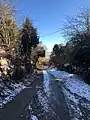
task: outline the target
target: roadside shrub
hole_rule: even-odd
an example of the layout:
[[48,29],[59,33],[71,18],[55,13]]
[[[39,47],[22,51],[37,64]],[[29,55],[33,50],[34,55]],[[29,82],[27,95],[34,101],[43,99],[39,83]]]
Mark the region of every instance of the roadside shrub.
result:
[[13,75],[12,73],[11,79],[17,81],[15,82],[20,82],[23,78],[25,75],[25,74],[22,68],[20,67],[16,67],[14,70]]
[[27,74],[34,72],[33,71],[32,64],[30,62],[26,62],[25,65],[25,69]]
[[84,70],[82,75],[85,82],[90,85],[90,69],[87,69],[85,72]]

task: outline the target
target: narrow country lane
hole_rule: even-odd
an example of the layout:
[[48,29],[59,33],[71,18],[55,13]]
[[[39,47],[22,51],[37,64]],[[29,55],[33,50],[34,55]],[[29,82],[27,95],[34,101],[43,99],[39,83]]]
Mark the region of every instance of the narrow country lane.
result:
[[[36,86],[37,90],[36,96],[31,100],[30,104],[33,111],[33,114],[37,116],[39,120],[70,120],[68,109],[64,96],[62,90],[58,85],[58,82],[53,79],[53,78],[48,72],[44,71],[43,73],[43,77],[42,84],[40,84]],[[25,116],[25,113],[27,113],[27,108],[26,111],[23,112],[22,116],[26,117]],[[25,118],[21,117],[21,120],[25,120],[23,119]]]
[[40,120],[70,120],[69,114],[68,112],[68,108],[63,94],[62,89],[58,86],[58,82],[53,79],[53,78],[48,72],[44,71],[42,77],[42,74],[38,75],[35,78],[35,80],[31,86],[29,86],[23,90],[20,94],[16,96],[15,100],[11,101],[10,103],[6,104],[4,108],[0,110],[0,120],[27,120],[29,119],[28,106],[29,106],[29,104],[32,109],[32,114],[34,114]]
[[45,71],[43,72],[44,76],[43,82],[43,86],[42,88],[44,89],[40,89],[38,92],[38,98],[41,103],[42,106],[44,111],[45,111],[45,116],[46,116],[45,120],[49,120],[47,119],[52,120],[70,120],[70,119],[67,106],[62,90],[59,86],[58,82],[53,79],[53,78],[50,74]]
[[[12,101],[5,106],[0,112],[0,120],[29,120],[30,116],[29,115],[28,106],[30,106],[32,112],[32,116],[33,115],[37,116],[38,120],[87,120],[87,118],[89,111],[84,110],[85,109],[81,107],[83,106],[78,106],[74,103],[70,101],[67,99],[67,95],[69,91],[62,88],[65,88],[61,86],[63,86],[63,85],[60,81],[60,80],[55,77],[48,71],[43,71],[43,75],[42,73],[37,75],[34,80],[32,84],[24,89],[20,94],[16,96],[15,100]],[[73,106],[75,110],[74,110],[69,106]],[[88,114],[87,115],[87,116],[84,115]],[[86,111],[86,113],[84,112]],[[83,117],[82,115],[83,113]]]

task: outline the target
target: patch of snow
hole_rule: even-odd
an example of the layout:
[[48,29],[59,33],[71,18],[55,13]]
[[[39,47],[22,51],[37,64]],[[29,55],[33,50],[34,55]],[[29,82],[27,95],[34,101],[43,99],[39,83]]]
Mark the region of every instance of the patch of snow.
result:
[[[82,81],[79,77],[74,75],[75,74],[70,74],[64,71],[48,71],[49,73],[53,75],[56,79],[57,80],[61,82],[61,87],[63,91],[69,110],[69,113],[71,117],[71,120],[78,120],[80,119],[84,120],[84,117],[87,117],[88,120],[90,120],[89,118],[90,114],[90,85],[87,84]],[[83,110],[85,109],[89,112],[87,113],[89,114],[84,116],[82,112],[82,108]]]
[[89,110],[90,110],[90,103],[86,103],[82,102],[84,103],[81,102],[81,105],[85,108]]
[[70,74],[64,71],[51,71],[49,72],[57,78],[61,80],[60,81],[62,80],[62,82],[65,82],[65,86],[73,93],[75,93],[79,96],[83,97],[90,101],[90,85],[89,85],[85,83],[83,82],[85,81],[83,81],[79,78],[74,75],[75,74]]
[[38,119],[35,115],[31,115],[31,119],[34,120],[38,120]]
[[34,115],[33,112],[33,111],[30,104],[29,104],[27,108],[26,107],[26,111],[28,109],[30,113],[29,116],[30,114],[29,118],[30,116],[30,120],[40,120],[37,118],[38,117]]
[[44,110],[44,111],[48,112],[49,108],[48,101],[47,102],[47,97],[43,95],[42,91],[40,90],[38,90],[37,93],[39,101],[41,104]]
[[48,69],[50,71],[56,71],[58,69],[54,68],[50,68],[50,70]]
[[45,93],[41,90],[38,90],[37,93],[38,99],[42,107],[42,111],[43,109],[47,115],[47,113],[50,114],[52,113],[52,116],[55,116],[56,114],[53,109],[52,109],[50,100],[48,99],[47,98],[46,94],[43,94]]
[[43,81],[44,90],[48,97],[49,97],[51,92],[50,91],[50,79],[49,74],[45,71],[43,71],[44,80]]
[[68,91],[64,88],[62,88],[65,96],[66,101],[68,106],[69,112],[71,119],[72,120],[79,120],[80,119],[84,120],[83,117],[82,111],[80,109],[78,105],[79,100],[75,98],[75,96],[74,95],[69,93],[69,91]]
[[[3,96],[0,96],[0,108],[1,108],[8,102],[14,99],[16,95],[20,93],[24,88],[25,90],[25,88],[24,84],[20,83],[21,84],[15,84],[11,83],[8,88],[5,84],[4,84],[2,79],[0,79],[0,91],[1,89],[0,94]],[[10,87],[11,87],[11,88],[10,89]]]
[[[88,100],[90,101],[90,86],[86,84],[84,82],[78,79],[74,79],[72,78],[71,80],[69,79],[66,84],[72,93],[76,93],[78,95],[87,99]],[[72,80],[72,81],[71,80]]]

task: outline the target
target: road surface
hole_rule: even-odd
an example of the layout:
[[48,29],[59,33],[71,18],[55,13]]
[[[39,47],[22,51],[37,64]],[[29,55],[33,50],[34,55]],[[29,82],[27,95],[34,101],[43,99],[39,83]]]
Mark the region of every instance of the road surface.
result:
[[20,116],[24,110],[30,102],[33,97],[35,97],[36,93],[36,86],[42,83],[40,83],[41,81],[42,78],[43,80],[42,76],[43,78],[42,73],[39,77],[37,76],[35,77],[31,85],[27,87],[15,97],[15,99],[8,103],[7,103],[3,109],[0,109],[0,120],[17,120],[21,117]]
[[[62,90],[59,85],[58,83],[53,76],[46,72],[46,76],[44,73],[45,77],[44,75],[43,78],[42,77],[41,82],[42,84],[37,85],[36,87],[37,91],[36,89],[37,92],[35,96],[31,101],[30,104],[33,111],[33,114],[37,116],[39,120],[70,120],[69,112],[64,96]],[[20,120],[26,120],[27,112],[28,112],[27,109],[22,113]]]
[[[23,90],[20,94],[16,96],[15,100],[12,101],[5,106],[3,110],[2,108],[0,111],[0,120],[29,120],[30,116],[29,115],[28,105],[29,107],[29,104],[32,110],[32,114],[36,116],[40,120],[74,120],[73,118],[74,116],[75,118],[74,114],[77,115],[76,113],[72,114],[72,119],[70,113],[70,107],[69,109],[68,104],[75,106],[72,102],[71,104],[69,100],[67,104],[67,102],[65,96],[64,92],[63,94],[62,84],[53,76],[49,73],[45,71],[43,75],[42,73],[36,76],[32,84]],[[83,119],[82,118],[82,117],[79,119],[74,119],[77,120],[89,120],[87,117],[89,113],[89,110],[88,112],[83,108],[80,105],[80,110],[81,110],[83,115],[84,115]],[[84,112],[86,111],[86,113]],[[79,114],[78,115],[79,117]]]

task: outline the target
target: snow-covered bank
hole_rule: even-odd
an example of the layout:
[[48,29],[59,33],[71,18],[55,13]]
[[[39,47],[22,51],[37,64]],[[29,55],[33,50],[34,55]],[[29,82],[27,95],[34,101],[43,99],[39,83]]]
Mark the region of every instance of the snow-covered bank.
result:
[[32,74],[33,75],[27,75],[26,79],[25,77],[24,80],[25,81],[18,83],[20,84],[14,83],[16,84],[11,83],[9,84],[8,82],[8,86],[4,84],[3,80],[0,78],[0,108],[2,108],[5,104],[14,99],[16,98],[14,97],[22,91],[22,90],[31,85],[31,84],[34,80],[36,76]]
[[16,95],[20,93],[25,87],[23,83],[17,84],[13,84],[12,82],[9,86],[9,87],[4,84],[2,79],[0,79],[0,108],[1,108],[8,102],[14,99]]
[[68,90],[69,89],[72,93],[76,93],[77,95],[82,97],[85,98],[90,101],[90,85],[89,85],[85,83],[83,82],[85,81],[83,81],[79,78],[72,74],[70,74],[64,71],[48,71],[57,78],[58,78],[58,80],[62,81]]
[[90,120],[90,85],[88,85],[81,80],[78,76],[71,74],[68,73],[64,71],[49,71],[49,73],[53,75],[56,78],[54,79],[60,81],[60,86],[64,94],[64,96],[66,100],[68,106],[70,117],[71,115],[71,120]]

